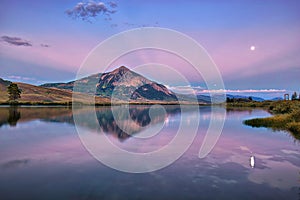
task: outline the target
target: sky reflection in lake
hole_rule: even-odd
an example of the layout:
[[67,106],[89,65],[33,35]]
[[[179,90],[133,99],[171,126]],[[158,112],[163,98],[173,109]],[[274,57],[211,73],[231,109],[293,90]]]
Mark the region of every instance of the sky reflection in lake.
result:
[[[211,110],[207,107],[200,108],[200,126],[196,137],[192,145],[184,155],[170,166],[158,171],[142,174],[132,174],[116,171],[105,166],[93,158],[82,145],[74,127],[71,109],[54,107],[50,108],[18,108],[14,110],[4,107],[0,107],[0,193],[2,198],[7,199],[171,199],[299,199],[299,173],[300,163],[299,142],[294,140],[287,132],[274,132],[268,129],[247,127],[241,123],[245,119],[260,116],[269,116],[267,112],[260,110],[238,110],[228,111],[225,125],[221,136],[212,152],[203,159],[199,159],[198,153],[207,129]],[[102,130],[98,130],[89,124],[82,124],[82,127],[98,134],[105,134],[112,142],[120,147],[131,151],[142,152],[147,152],[167,144],[174,137],[181,115],[189,115],[193,120],[193,108],[190,112],[182,113],[175,107],[169,106],[165,116],[158,116],[156,123],[158,126],[165,125],[159,134],[150,139],[139,138],[134,136],[142,133],[145,129],[137,127],[132,135],[126,135],[116,127],[110,112],[110,107],[97,108],[97,115]],[[143,106],[132,107],[135,118],[142,127],[149,123],[147,116],[147,107]],[[255,168],[250,167],[250,156],[255,156]],[[89,110],[84,108],[79,114],[88,116]],[[143,117],[139,117],[140,112]]]

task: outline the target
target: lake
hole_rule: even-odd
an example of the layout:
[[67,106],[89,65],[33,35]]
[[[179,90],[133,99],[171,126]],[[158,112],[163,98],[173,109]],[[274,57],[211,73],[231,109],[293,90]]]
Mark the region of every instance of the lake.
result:
[[[149,117],[150,106],[113,106],[115,107],[79,108],[75,114],[86,120],[74,124],[74,119],[71,108],[65,107],[0,107],[0,199],[8,199],[114,199],[245,199],[286,199],[293,200],[300,199],[299,181],[300,177],[300,162],[299,141],[294,139],[289,133],[280,131],[276,132],[265,128],[254,128],[243,125],[243,120],[251,118],[270,116],[267,111],[256,109],[251,110],[239,109],[228,110],[223,130],[214,147],[205,158],[198,158],[199,150],[204,140],[212,112],[210,107],[200,107],[199,120],[195,114],[199,111],[198,107],[189,106],[183,111],[177,106],[165,106],[164,112],[156,112]],[[98,161],[88,148],[84,147],[83,137],[94,140],[96,149],[101,143],[96,143],[105,138],[110,140],[111,144],[127,151],[141,153],[151,152],[164,147],[173,140],[181,122],[185,125],[184,130],[187,137],[193,131],[188,127],[198,119],[200,124],[192,144],[182,156],[173,163],[159,170],[146,173],[125,173],[109,167]],[[114,154],[110,155],[108,150],[106,157],[122,159],[121,155]],[[215,112],[223,113],[225,108],[218,107]],[[119,123],[114,119],[113,112],[118,113]],[[85,130],[84,135],[78,135],[77,130]],[[256,160],[251,166],[251,155]],[[95,115],[97,119],[97,124],[91,117]],[[125,110],[129,110],[130,119],[126,114]],[[127,132],[122,130],[122,126],[128,128]],[[154,130],[157,134],[151,135]],[[176,147],[181,147],[179,142]],[[134,166],[135,162],[130,163]]]

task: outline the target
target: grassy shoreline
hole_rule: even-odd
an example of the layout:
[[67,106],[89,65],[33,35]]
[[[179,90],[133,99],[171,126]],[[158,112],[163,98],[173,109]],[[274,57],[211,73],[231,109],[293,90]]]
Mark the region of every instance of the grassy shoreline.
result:
[[[120,105],[128,105],[126,104],[133,105],[153,105],[157,104],[162,105],[200,105],[198,106],[205,105],[212,105],[210,104],[201,103],[187,102],[180,102],[182,103],[176,102],[156,101],[148,101],[146,102],[117,102],[112,104],[111,102],[103,102],[99,103],[99,102],[94,103],[82,102],[75,102],[75,105],[84,106],[101,106]],[[0,102],[0,105],[7,106],[13,105],[18,106],[26,105],[27,106],[37,106],[35,105],[44,106],[72,106],[74,102],[70,101],[68,102],[22,102],[12,103],[14,104],[7,102]]]
[[274,130],[280,130],[287,131],[293,135],[296,139],[300,140],[300,101],[276,101],[272,102],[264,102],[244,103],[238,105],[240,106],[229,105],[229,107],[255,107],[264,109],[270,112],[273,116],[265,118],[257,118],[246,120],[243,123],[246,125],[254,127],[263,127],[270,128]]

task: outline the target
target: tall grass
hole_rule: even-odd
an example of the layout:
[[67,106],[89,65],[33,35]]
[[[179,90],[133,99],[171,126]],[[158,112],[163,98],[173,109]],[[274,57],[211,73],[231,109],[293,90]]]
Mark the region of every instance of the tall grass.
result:
[[300,102],[298,101],[280,101],[272,103],[269,107],[269,111],[274,114],[272,117],[262,118],[258,118],[246,120],[245,119],[244,124],[254,127],[264,127],[271,128],[274,130],[286,130],[290,132],[296,139],[300,139]]

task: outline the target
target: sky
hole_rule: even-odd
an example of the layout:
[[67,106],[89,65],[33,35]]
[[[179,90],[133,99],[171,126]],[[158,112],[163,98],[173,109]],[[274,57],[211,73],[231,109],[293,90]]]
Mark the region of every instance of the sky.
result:
[[[63,82],[74,80],[81,65],[93,49],[100,43],[114,35],[134,28],[153,27],[158,27],[170,29],[180,32],[192,38],[202,46],[217,66],[223,78],[226,90],[231,93],[243,94],[247,93],[270,98],[276,96],[280,96],[284,93],[294,91],[300,91],[299,83],[300,65],[300,1],[286,0],[268,0],[264,1],[256,0],[249,0],[240,1],[236,0],[220,1],[216,0],[188,1],[160,1],[156,0],[148,1],[131,0],[125,1],[104,1],[56,0],[47,1],[23,0],[0,0],[0,77],[8,80],[31,83],[37,85],[48,82]],[[186,77],[192,87],[200,93],[205,93],[205,83],[200,75],[195,74],[193,66],[181,59],[166,52],[150,50],[141,50],[124,56],[113,62],[111,68],[117,68],[120,64],[132,69],[139,65],[149,66],[143,68],[143,75],[167,85],[175,90],[183,90],[188,86],[169,75],[169,71],[150,63],[161,63],[173,68]],[[125,41],[111,48],[113,49],[126,44]]]

